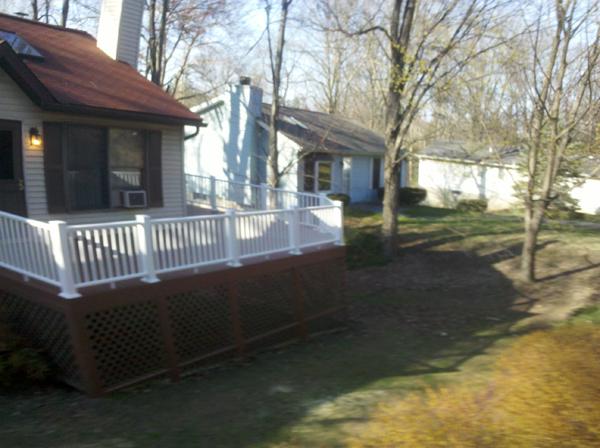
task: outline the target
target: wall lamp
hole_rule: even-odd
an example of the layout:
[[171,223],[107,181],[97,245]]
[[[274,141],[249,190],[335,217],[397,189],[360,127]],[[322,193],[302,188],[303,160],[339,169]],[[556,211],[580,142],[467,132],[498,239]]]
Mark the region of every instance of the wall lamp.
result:
[[37,127],[31,127],[29,131],[29,135],[30,145],[33,147],[40,147],[42,144],[42,137]]

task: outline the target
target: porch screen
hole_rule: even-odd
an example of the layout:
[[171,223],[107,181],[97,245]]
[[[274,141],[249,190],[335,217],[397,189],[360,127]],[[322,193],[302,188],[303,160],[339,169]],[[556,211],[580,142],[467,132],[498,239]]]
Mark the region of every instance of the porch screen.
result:
[[113,206],[121,205],[120,191],[125,190],[134,190],[142,188],[143,184],[144,165],[145,153],[144,149],[145,141],[143,131],[125,129],[109,129],[109,154],[110,176],[111,202]]
[[104,209],[109,207],[109,200],[107,192],[107,175],[106,130],[101,128],[82,126],[70,126],[68,143],[66,152],[67,170],[67,194],[70,210]]
[[53,213],[88,210],[99,210],[122,207],[120,193],[124,190],[146,190],[149,207],[163,207],[162,184],[162,132],[153,130],[142,130],[81,125],[77,124],[44,122],[44,166],[48,212]]

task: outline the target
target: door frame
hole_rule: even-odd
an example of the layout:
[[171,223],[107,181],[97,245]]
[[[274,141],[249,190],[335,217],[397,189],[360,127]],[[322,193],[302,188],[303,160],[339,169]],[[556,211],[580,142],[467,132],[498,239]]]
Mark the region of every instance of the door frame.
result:
[[14,171],[13,175],[13,179],[0,180],[0,187],[16,184],[16,190],[22,197],[22,213],[19,213],[20,216],[28,216],[28,209],[25,191],[24,170],[24,155],[22,127],[22,121],[12,120],[0,119],[0,129],[12,131],[13,135],[13,167]]

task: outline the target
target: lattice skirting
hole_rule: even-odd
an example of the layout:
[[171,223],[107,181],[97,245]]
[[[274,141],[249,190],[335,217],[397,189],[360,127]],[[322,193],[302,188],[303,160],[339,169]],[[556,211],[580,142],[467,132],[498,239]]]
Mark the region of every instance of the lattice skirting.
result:
[[298,338],[303,339],[312,333],[343,325],[345,313],[344,286],[345,267],[343,247],[216,272],[169,279],[155,284],[133,285],[109,291],[96,291],[76,300],[63,300],[54,295],[12,280],[0,283],[0,306],[14,330],[45,350],[65,382],[92,395],[99,395],[158,376],[167,375],[176,381],[182,374],[199,366]]

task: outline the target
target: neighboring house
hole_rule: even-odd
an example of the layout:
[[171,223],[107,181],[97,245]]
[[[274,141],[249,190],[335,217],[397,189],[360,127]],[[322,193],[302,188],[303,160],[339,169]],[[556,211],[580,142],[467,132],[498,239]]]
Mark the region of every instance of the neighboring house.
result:
[[[489,211],[507,209],[518,205],[521,201],[516,191],[517,184],[525,179],[518,165],[522,155],[521,150],[513,148],[497,150],[489,149],[471,152],[467,151],[458,143],[435,143],[417,154],[418,162],[418,185],[428,191],[426,203],[433,206],[452,207],[461,199],[487,199]],[[570,192],[570,196],[577,201],[581,212],[589,214],[600,214],[600,174],[597,170],[600,160],[592,157],[581,161],[581,177],[573,179],[574,187]]]
[[[127,202],[133,200],[139,207],[146,198],[147,209],[142,212],[155,217],[183,216],[186,212],[183,161],[184,125],[200,125],[202,120],[136,71],[143,6],[143,0],[108,0],[103,2],[97,41],[87,33],[0,14],[0,210],[44,221],[60,219],[72,223],[127,220],[140,213],[140,208],[129,209]],[[143,192],[134,195],[125,191]]]
[[[383,184],[383,168],[384,140],[382,136],[352,121],[336,115],[288,107],[281,107],[279,121],[279,169],[284,172],[279,186],[290,190],[323,194],[332,193],[344,193],[349,195],[352,202],[367,202],[377,200],[377,191]],[[191,108],[203,117],[207,124],[195,138],[186,141],[186,173],[257,183],[267,182],[268,135],[270,105],[262,103],[263,93],[261,89],[251,85],[249,78],[242,78],[240,84],[230,86],[226,93],[207,104]]]

